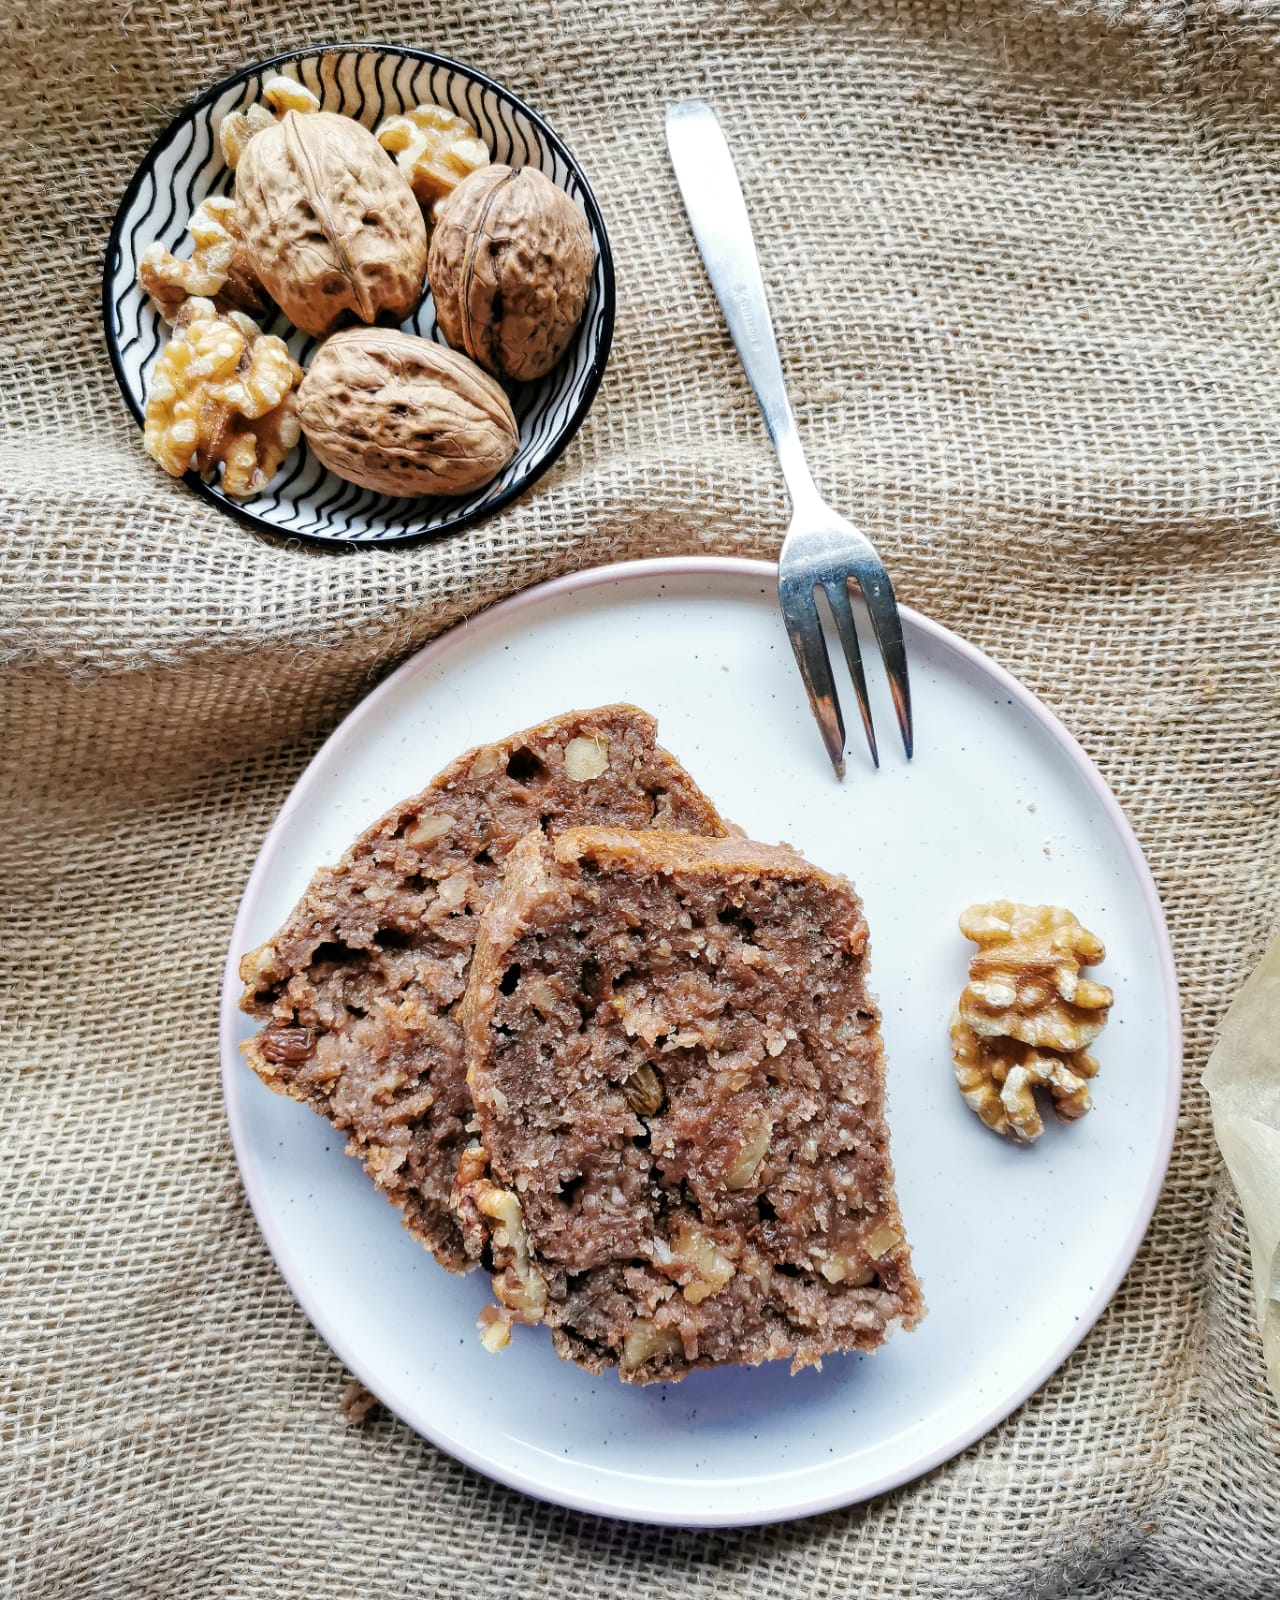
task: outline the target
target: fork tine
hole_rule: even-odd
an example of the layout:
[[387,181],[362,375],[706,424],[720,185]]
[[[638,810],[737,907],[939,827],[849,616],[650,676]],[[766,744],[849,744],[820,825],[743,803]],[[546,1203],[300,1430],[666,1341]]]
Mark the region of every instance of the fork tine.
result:
[[874,767],[879,767],[878,749],[859,644],[846,581],[824,582],[823,587],[833,614],[854,688]]
[[914,744],[910,686],[906,653],[900,616],[890,579],[882,563],[878,559],[857,561],[852,566],[851,575],[857,582],[874,627],[883,659],[906,756],[911,759]]
[[779,596],[785,624],[815,718],[837,777],[843,778],[845,769],[844,758],[845,730],[811,583],[785,579],[779,586]]

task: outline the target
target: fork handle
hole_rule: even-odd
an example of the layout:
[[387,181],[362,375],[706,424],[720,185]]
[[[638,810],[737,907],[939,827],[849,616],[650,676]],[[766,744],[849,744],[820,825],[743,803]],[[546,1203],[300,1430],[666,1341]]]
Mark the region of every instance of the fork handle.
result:
[[757,253],[741,186],[719,121],[710,106],[696,98],[669,107],[665,122],[671,161],[703,262],[774,446],[794,506],[818,495],[803,454],[794,415],[788,398]]

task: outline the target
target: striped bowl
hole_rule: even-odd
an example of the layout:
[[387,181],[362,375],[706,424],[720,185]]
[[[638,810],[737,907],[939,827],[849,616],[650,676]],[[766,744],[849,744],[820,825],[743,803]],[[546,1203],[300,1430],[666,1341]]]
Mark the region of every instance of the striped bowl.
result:
[[[104,268],[103,301],[108,348],[121,390],[140,425],[151,371],[166,337],[165,325],[136,284],[138,259],[155,239],[176,253],[186,253],[186,223],[204,197],[231,193],[234,175],[222,161],[216,132],[224,116],[257,100],[263,80],[285,69],[316,93],[324,109],[346,113],[371,128],[388,115],[422,102],[445,104],[472,122],[497,162],[538,167],[569,194],[586,216],[596,247],[596,263],[584,317],[562,362],[542,380],[508,387],[521,435],[517,455],[495,480],[466,497],[409,499],[378,495],[336,478],[300,444],[262,495],[243,503],[232,500],[192,471],[185,480],[192,488],[253,527],[282,537],[340,545],[386,544],[461,529],[507,505],[552,465],[581,423],[601,382],[611,342],[616,307],[612,258],[599,207],[577,162],[557,135],[513,93],[468,66],[408,46],[334,45],[287,53],[252,65],[205,92],[175,119],[150,150],[123,196],[110,236]],[[285,339],[304,367],[317,343],[277,315],[266,327]],[[405,329],[441,341],[429,294]]]

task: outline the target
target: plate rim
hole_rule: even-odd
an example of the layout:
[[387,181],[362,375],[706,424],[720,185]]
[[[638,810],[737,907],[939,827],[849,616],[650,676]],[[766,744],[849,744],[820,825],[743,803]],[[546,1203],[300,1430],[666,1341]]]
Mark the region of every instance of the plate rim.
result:
[[[943,1445],[849,1492],[846,1488],[737,1513],[631,1511],[591,1494],[544,1483],[425,1418],[381,1401],[413,1432],[476,1472],[543,1502],[606,1518],[663,1527],[732,1528],[779,1524],[863,1503],[909,1484],[963,1453],[1018,1409],[1056,1373],[1098,1322],[1130,1270],[1150,1224],[1166,1178],[1179,1117],[1184,1076],[1182,1016],[1173,947],[1155,881],[1135,833],[1097,765],[1052,710],[1014,676],[954,631],[905,604],[899,607],[912,624],[986,674],[1042,726],[1085,779],[1115,829],[1138,885],[1154,931],[1157,957],[1168,1000],[1165,1035],[1171,1079],[1151,1173],[1120,1246],[1070,1330],[1021,1384]],[[247,1157],[249,1139],[242,1057],[234,1036],[239,1019],[239,953],[247,947],[246,930],[272,858],[303,802],[308,779],[352,722],[369,716],[407,680],[458,643],[539,602],[619,582],[670,577],[735,577],[777,583],[775,562],[737,557],[692,555],[631,560],[583,569],[523,589],[458,622],[407,658],[341,719],[299,775],[265,835],[245,885],[233,924],[220,992],[219,1037],[223,1099],[238,1173],[263,1240],[296,1303],[340,1363],[381,1400],[378,1378],[350,1348],[344,1334],[327,1327],[299,1293],[297,1263],[274,1224],[262,1181]]]
[[578,404],[541,460],[492,500],[433,528],[374,539],[357,539],[282,528],[225,495],[192,469],[176,481],[244,525],[286,546],[293,543],[310,548],[347,552],[416,544],[458,533],[500,512],[528,491],[550,470],[579,432],[600,390],[611,352],[617,313],[615,264],[602,212],[581,162],[541,114],[505,84],[463,61],[415,46],[387,41],[338,40],[287,50],[246,64],[185,102],[148,145],[135,168],[117,206],[107,238],[101,276],[101,311],[105,344],[118,389],[139,430],[144,426],[144,412],[126,378],[115,319],[113,290],[125,218],[153,164],[156,152],[184,122],[230,89],[267,70],[294,61],[345,51],[383,51],[460,73],[509,101],[525,115],[574,172],[598,249],[602,272],[600,332]]

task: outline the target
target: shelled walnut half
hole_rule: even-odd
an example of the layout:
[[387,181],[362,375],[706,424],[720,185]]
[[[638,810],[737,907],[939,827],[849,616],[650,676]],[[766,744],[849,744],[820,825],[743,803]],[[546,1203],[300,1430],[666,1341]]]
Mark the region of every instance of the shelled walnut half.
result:
[[148,452],[172,475],[181,476],[194,467],[206,478],[222,467],[221,489],[230,497],[247,498],[262,490],[300,437],[294,392],[303,374],[281,339],[264,334],[243,312],[221,313],[207,297],[192,297],[175,314],[174,335],[158,359],[149,384],[144,418],[144,443]]
[[243,111],[232,112],[223,118],[218,131],[220,148],[227,166],[234,171],[248,142],[255,134],[272,125],[289,110],[305,114],[320,110],[320,102],[314,93],[296,80],[282,74],[267,79],[261,88],[262,101],[252,103]]
[[155,301],[166,321],[173,322],[178,311],[191,296],[216,300],[220,309],[237,309],[259,313],[266,309],[265,295],[249,264],[236,214],[235,201],[229,197],[209,197],[195,209],[187,226],[193,245],[190,257],[177,257],[158,241],[147,247],[139,261],[138,286]]
[[1092,1106],[1087,1081],[1098,1072],[1098,1063],[1085,1049],[1103,1029],[1113,999],[1112,990],[1081,975],[1081,969],[1104,960],[1103,943],[1063,907],[1021,905],[1001,900],[971,906],[959,917],[960,930],[979,947],[970,960],[969,978],[951,1024],[954,1072],[965,1101],[991,1130],[1029,1143],[1044,1131],[1033,1093],[1037,1087],[1050,1091],[1058,1119],[1070,1122],[1085,1114]]
[[386,118],[375,131],[379,143],[393,156],[421,205],[430,209],[449,195],[466,176],[491,163],[490,151],[469,121],[446,108],[435,104],[421,104],[399,115]]
[[1003,899],[969,907],[959,918],[960,931],[979,946],[970,961],[970,980],[960,1001],[960,1017],[982,1037],[1007,1037],[1035,1046],[1072,1052],[1089,1044],[1103,1028],[1113,998],[1110,989],[1081,976],[1081,967],[1095,965],[1105,957],[1103,944],[1068,911],[1060,907],[1019,905]]
[[1035,1100],[1035,1088],[1043,1088],[1052,1095],[1055,1112],[1060,1121],[1074,1121],[1092,1109],[1087,1081],[1099,1071],[1096,1059],[1085,1051],[1063,1052],[1040,1050],[1013,1039],[983,1039],[956,1015],[950,1028],[956,1081],[966,1102],[989,1129],[1023,1142],[1032,1142],[1043,1132],[1044,1124]]

